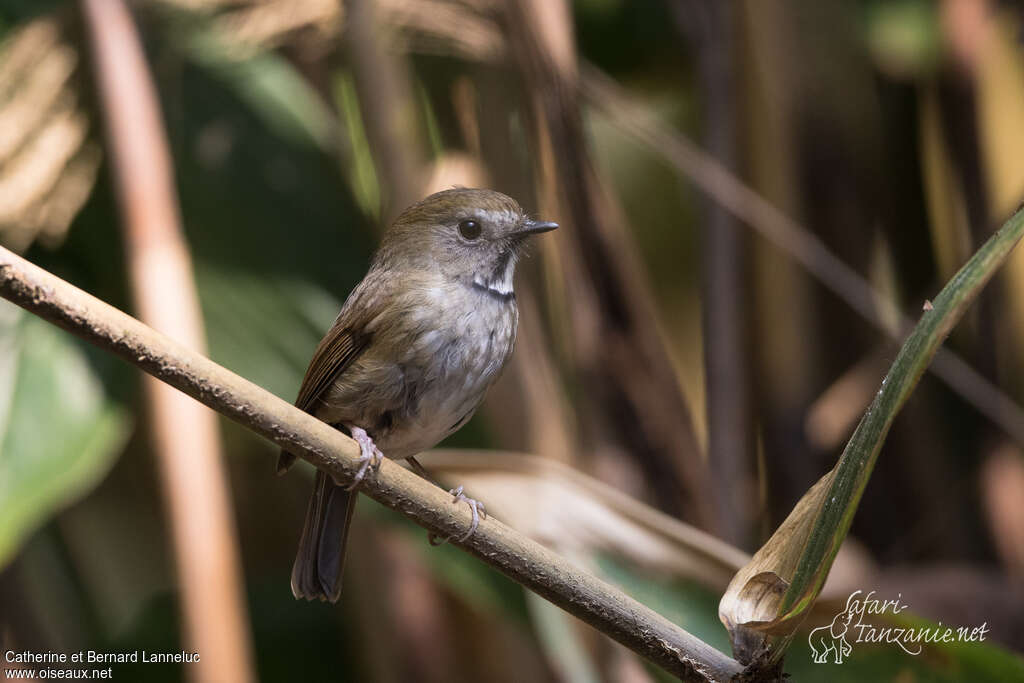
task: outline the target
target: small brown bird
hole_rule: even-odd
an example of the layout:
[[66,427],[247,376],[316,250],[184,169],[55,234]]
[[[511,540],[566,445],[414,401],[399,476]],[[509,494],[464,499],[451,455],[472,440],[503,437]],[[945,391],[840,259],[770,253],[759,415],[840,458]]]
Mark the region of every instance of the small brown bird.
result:
[[[532,221],[512,198],[491,190],[458,188],[437,193],[406,209],[386,232],[367,275],[349,295],[331,329],[317,347],[300,388],[296,406],[352,436],[360,445],[362,463],[352,486],[341,488],[323,471],[318,471],[291,577],[292,592],[298,598],[337,601],[340,595],[346,538],[356,498],[352,490],[384,457],[406,459],[432,447],[464,425],[472,416],[512,353],[519,318],[512,285],[515,266],[528,236],[557,228],[555,223]],[[473,512],[472,534],[483,505],[462,495],[461,487],[452,490],[455,500],[468,503]],[[282,451],[277,472],[285,473],[296,457]]]

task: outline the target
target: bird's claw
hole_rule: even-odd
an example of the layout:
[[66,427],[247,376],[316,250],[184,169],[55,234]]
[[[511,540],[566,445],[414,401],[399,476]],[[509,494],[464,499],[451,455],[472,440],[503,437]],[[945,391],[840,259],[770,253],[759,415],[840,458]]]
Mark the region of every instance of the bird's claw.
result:
[[349,491],[354,490],[362,481],[371,467],[375,471],[379,469],[384,457],[382,453],[373,440],[365,431],[359,428],[354,428],[351,430],[353,439],[355,439],[360,446],[361,454],[359,460],[360,466],[355,475],[351,484],[345,488]]
[[[485,519],[487,515],[484,503],[475,499],[470,498],[464,494],[464,487],[461,485],[448,491],[449,494],[453,496],[452,504],[463,502],[467,504],[471,511],[472,517],[469,529],[465,534],[457,538],[458,542],[463,542],[469,539],[478,528],[480,519]],[[435,534],[428,534],[428,540],[431,545],[441,545],[453,539],[450,536],[439,540]]]

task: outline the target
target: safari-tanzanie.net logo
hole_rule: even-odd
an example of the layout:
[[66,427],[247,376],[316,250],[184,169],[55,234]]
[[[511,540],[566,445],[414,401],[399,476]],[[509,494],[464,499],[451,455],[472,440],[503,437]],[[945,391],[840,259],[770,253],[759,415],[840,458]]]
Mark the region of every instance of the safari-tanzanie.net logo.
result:
[[864,595],[860,589],[849,596],[844,609],[836,615],[831,623],[812,630],[808,638],[814,663],[840,663],[853,652],[853,644],[862,643],[896,645],[909,655],[919,655],[927,643],[982,642],[988,633],[987,622],[975,627],[948,627],[941,624],[924,626],[908,626],[894,625],[890,617],[898,615],[909,607],[902,600],[902,594],[898,594],[896,599],[879,599],[874,590]]

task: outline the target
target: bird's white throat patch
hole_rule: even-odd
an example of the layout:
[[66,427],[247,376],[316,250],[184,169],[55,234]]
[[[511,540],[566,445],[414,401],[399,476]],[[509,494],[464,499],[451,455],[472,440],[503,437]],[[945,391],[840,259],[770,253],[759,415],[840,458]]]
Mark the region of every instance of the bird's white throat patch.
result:
[[484,275],[477,274],[473,279],[474,284],[495,294],[502,296],[510,296],[513,292],[513,279],[515,267],[515,257],[513,256],[508,259],[503,270],[497,273],[491,273]]

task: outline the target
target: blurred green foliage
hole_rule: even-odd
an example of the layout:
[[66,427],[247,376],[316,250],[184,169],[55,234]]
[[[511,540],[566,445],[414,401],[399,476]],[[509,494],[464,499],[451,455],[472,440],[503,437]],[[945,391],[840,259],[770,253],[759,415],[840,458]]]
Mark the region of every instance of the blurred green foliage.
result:
[[[204,16],[139,2],[141,21],[172,147],[185,230],[191,246],[212,359],[291,401],[313,349],[364,270],[376,243],[382,198],[351,72],[337,55],[307,60],[301,42],[273,50],[240,51]],[[24,592],[0,617],[0,626],[14,622],[19,644],[68,648],[177,650],[181,640],[172,567],[134,371],[5,304],[0,307],[0,512],[0,600]],[[395,538],[426,576],[432,604],[442,606],[437,657],[465,658],[451,680],[467,680],[492,666],[495,680],[552,679],[549,659],[568,646],[578,648],[574,681],[604,670],[584,656],[596,650],[589,633],[530,603],[519,588],[453,547],[430,548],[421,532],[375,504],[361,503],[346,597],[339,608],[294,602],[287,580],[310,480],[307,466],[280,480],[273,476],[274,448],[234,424],[223,424],[258,667],[262,680],[321,680],[342,673],[354,680],[407,680],[404,638],[390,569],[371,560],[392,551]],[[901,190],[889,198],[879,186],[920,187],[918,162],[886,156],[915,150],[918,116],[908,78],[931,78],[943,57],[934,3],[905,1],[804,4],[793,46],[792,81],[828,76],[792,87],[814,106],[779,88],[743,82],[743,162],[772,169],[767,179],[748,173],[767,195],[806,219],[842,256],[867,273],[870,248],[907,234],[927,237],[927,227],[908,220],[888,232],[872,227],[893,216],[923,216],[923,197]],[[840,305],[780,266],[769,249],[757,264],[786,297],[784,321],[758,310],[783,340],[764,349],[821,339],[820,348],[778,374],[759,367],[762,432],[766,530],[835,456],[802,443],[803,413],[828,383],[877,343]],[[618,198],[651,280],[681,367],[700,355],[699,340],[683,335],[699,327],[700,215],[698,198],[662,160],[632,144],[603,117],[586,111],[586,125],[598,169]],[[673,27],[669,4],[603,0],[572,3],[580,55],[629,84],[639,101],[684,132],[700,132],[692,52]],[[114,305],[130,310],[116,207],[105,170],[59,248],[33,246],[29,259]],[[827,668],[829,680],[1020,680],[1020,659],[986,643],[912,659],[890,648],[858,648],[848,664]],[[717,595],[690,582],[636,572],[621,558],[592,558],[603,576],[724,652],[729,643],[716,615]],[[516,99],[511,77],[495,66],[468,65],[449,56],[417,55],[410,68],[432,158],[461,147],[448,91],[457,78],[478,78]],[[959,554],[895,536],[889,491],[908,488],[899,470],[883,459],[857,533],[893,562],[945,557],[992,563],[991,550],[965,514],[964,532],[981,549]],[[951,448],[926,461],[938,472],[944,457],[955,463],[984,433],[962,405],[933,400],[926,421]],[[73,16],[73,2],[0,0],[0,40],[28,18],[55,8]],[[913,240],[914,263],[895,257],[902,297],[912,301],[929,282],[907,274],[931,271],[931,253]],[[797,637],[786,668],[799,681],[823,676]],[[750,74],[770,75],[772,43],[738,49]],[[125,680],[181,680],[180,667],[117,668]],[[793,119],[786,147],[758,127],[775,109]],[[476,446],[502,445],[479,417],[455,442]],[[517,173],[531,165],[524,145],[515,146],[507,165]],[[525,136],[519,112],[507,114],[516,144]],[[819,305],[820,317],[802,328],[807,306]],[[751,304],[769,304],[766,293],[751,288]],[[918,480],[922,497],[948,500]],[[792,298],[787,277],[807,288]],[[857,17],[848,25],[831,20],[836,15]]]
[[125,444],[129,423],[126,412],[109,397],[78,343],[51,325],[5,302],[0,309],[0,435],[0,568],[8,563],[26,536],[56,511],[90,490],[106,474]]

